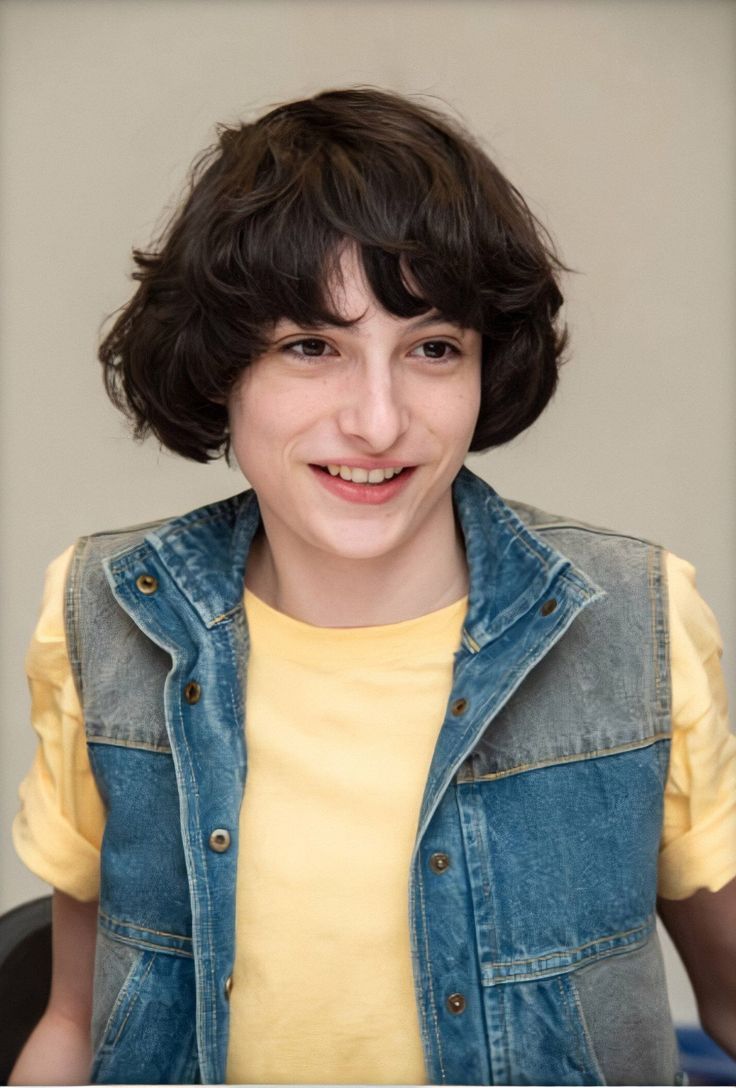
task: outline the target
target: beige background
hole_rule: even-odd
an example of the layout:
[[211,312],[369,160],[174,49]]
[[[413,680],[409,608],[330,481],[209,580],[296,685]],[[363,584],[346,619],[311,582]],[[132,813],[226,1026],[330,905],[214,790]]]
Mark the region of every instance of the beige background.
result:
[[[45,565],[80,533],[172,514],[241,489],[242,480],[222,464],[202,468],[132,442],[103,394],[94,353],[100,321],[127,297],[130,246],[147,242],[178,193],[190,158],[213,137],[213,123],[258,113],[272,103],[336,85],[367,83],[434,97],[467,121],[554,233],[566,262],[579,271],[566,284],[574,353],[554,402],[533,430],[502,451],[471,459],[471,465],[506,495],[653,538],[697,564],[701,590],[720,616],[728,655],[736,628],[733,560],[736,468],[733,444],[736,247],[733,193],[736,174],[736,5],[728,0],[153,0],[0,0],[2,55],[2,517],[0,521],[2,654],[0,910],[47,890],[17,862],[8,837],[18,784],[33,754],[21,660],[36,613]],[[682,971],[670,949],[668,965],[674,1011],[679,1020],[694,1019],[694,1005]]]

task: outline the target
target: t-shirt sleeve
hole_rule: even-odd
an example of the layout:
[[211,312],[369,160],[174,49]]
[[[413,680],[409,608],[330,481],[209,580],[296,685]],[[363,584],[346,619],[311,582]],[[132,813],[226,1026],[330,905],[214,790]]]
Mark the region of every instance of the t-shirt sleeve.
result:
[[658,893],[665,898],[683,899],[701,888],[717,891],[736,875],[736,738],[729,728],[726,690],[721,665],[722,641],[715,615],[697,591],[694,566],[668,552],[666,565],[669,588],[670,652],[672,695],[672,737],[669,772],[665,790],[664,822],[659,862]]
[[26,669],[31,695],[31,722],[39,740],[32,766],[18,789],[21,803],[12,828],[15,849],[22,860],[41,879],[78,900],[89,901],[98,896],[100,849],[105,820],[105,810],[93,777],[88,757],[83,717],[68,656],[64,624],[64,588],[73,550],[72,546],[50,564],[47,570],[40,616],[26,654]]

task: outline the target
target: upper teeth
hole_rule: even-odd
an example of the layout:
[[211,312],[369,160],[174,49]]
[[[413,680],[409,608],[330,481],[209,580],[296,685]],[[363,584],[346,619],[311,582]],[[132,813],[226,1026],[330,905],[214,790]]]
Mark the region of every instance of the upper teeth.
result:
[[403,468],[377,468],[369,470],[361,468],[335,464],[328,464],[327,469],[332,476],[339,476],[344,480],[359,483],[377,484],[389,479],[403,471]]

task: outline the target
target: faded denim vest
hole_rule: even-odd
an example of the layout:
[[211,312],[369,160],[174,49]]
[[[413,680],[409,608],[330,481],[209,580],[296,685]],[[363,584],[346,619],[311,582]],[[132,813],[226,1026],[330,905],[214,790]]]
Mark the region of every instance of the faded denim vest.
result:
[[[655,925],[656,876],[670,729],[666,585],[661,548],[505,501],[465,468],[452,489],[470,569],[469,603],[448,706],[425,787],[411,868],[407,912],[417,1004],[428,1079],[436,1084],[670,1084],[678,1082],[677,1055]],[[243,570],[260,514],[252,491],[166,522],[82,539],[68,580],[67,640],[83,703],[91,764],[108,812],[103,844],[93,1023],[93,1079],[99,1083],[222,1082],[225,1078],[233,952],[239,812],[247,771],[244,689],[249,639],[243,607]]]

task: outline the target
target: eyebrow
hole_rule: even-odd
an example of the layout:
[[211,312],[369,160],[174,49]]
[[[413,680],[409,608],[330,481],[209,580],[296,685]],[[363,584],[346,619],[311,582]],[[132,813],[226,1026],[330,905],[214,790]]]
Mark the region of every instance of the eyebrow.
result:
[[[412,330],[421,328],[430,325],[441,323],[449,324],[460,331],[463,331],[466,327],[460,323],[439,312],[437,311],[424,315],[409,323],[407,327]],[[306,326],[316,329],[355,329],[359,324],[361,319],[359,318],[345,325],[339,325],[329,322],[317,322]],[[298,322],[291,322],[297,325]]]

